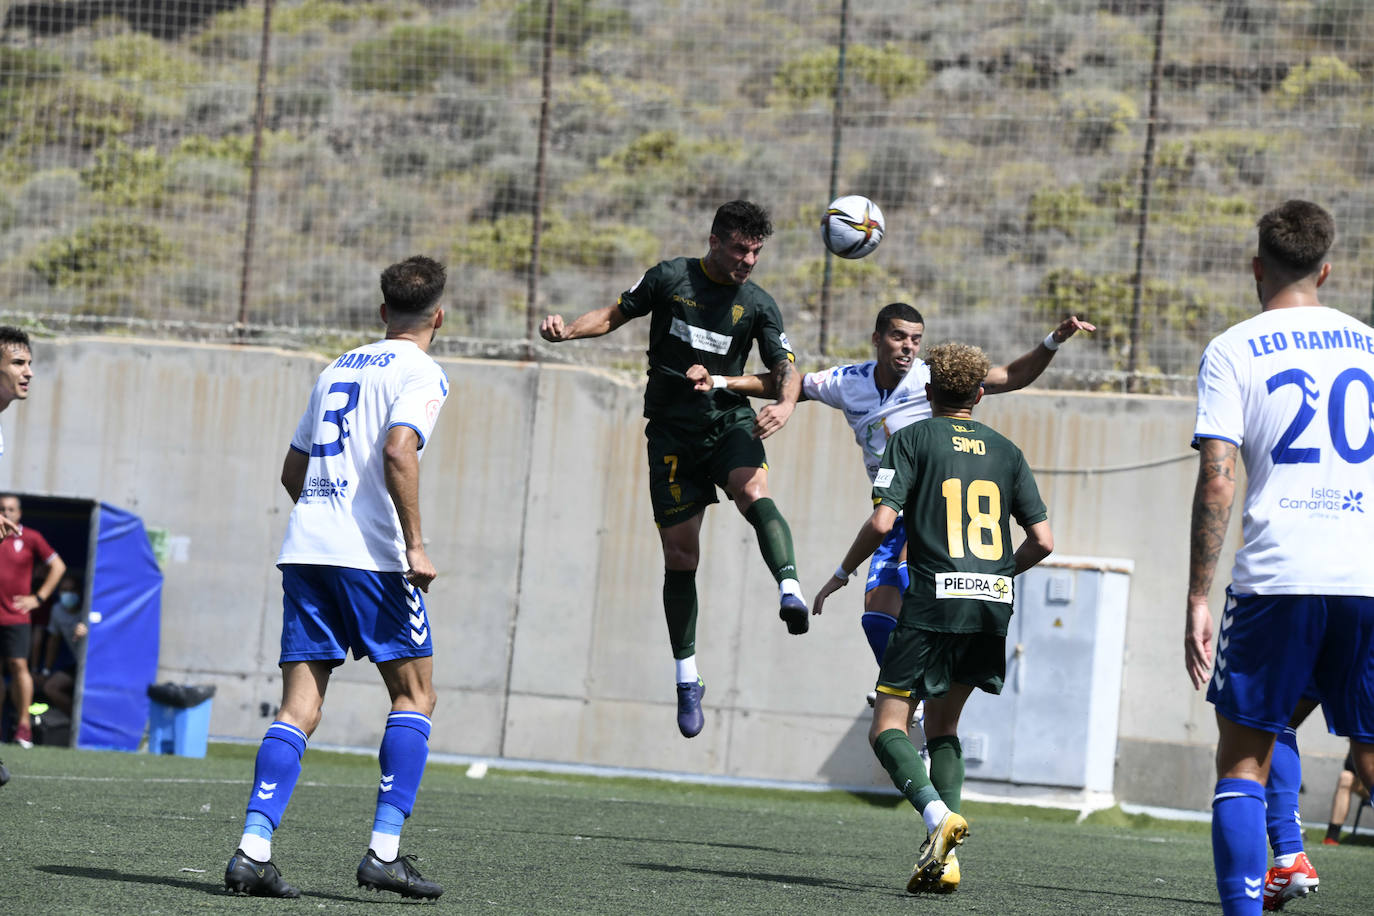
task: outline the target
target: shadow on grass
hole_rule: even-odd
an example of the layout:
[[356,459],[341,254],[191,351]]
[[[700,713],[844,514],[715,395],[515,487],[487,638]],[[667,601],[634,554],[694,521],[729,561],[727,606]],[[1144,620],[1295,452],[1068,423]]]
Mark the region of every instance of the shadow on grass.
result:
[[[195,880],[155,875],[144,875],[104,868],[91,868],[68,866],[45,865],[37,866],[35,870],[61,876],[125,883],[134,883],[196,891],[218,897],[230,896],[221,883],[204,880]],[[347,896],[302,890],[301,899],[313,898],[327,900],[357,902],[360,898],[356,896]]]
[[852,799],[863,803],[873,808],[890,809],[898,807],[907,802],[903,796],[895,794],[852,790],[845,793]]
[[831,880],[808,875],[752,872],[730,869],[703,868],[648,862],[626,862],[628,867],[667,874],[688,874],[790,885],[814,887],[853,892],[865,892],[888,889]]
[[1114,897],[1183,904],[1214,905],[1215,901],[1207,899],[1162,896],[1158,894],[1107,890],[1101,887],[1081,888],[1026,883],[1018,886],[1039,890],[1049,891],[1058,894],[1074,894],[1092,898],[1108,896]]
[[491,832],[503,834],[519,834],[550,837],[561,840],[574,839],[580,842],[603,841],[632,843],[639,846],[675,845],[763,852],[780,855],[805,855],[797,850],[755,845],[702,840],[681,839],[658,836],[635,836],[608,834],[570,834],[560,831],[554,831],[503,827]]

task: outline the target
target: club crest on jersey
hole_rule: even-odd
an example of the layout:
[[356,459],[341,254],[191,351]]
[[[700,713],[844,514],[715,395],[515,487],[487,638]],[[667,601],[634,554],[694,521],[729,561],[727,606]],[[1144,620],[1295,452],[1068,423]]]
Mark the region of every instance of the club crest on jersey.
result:
[[1011,579],[1006,576],[975,572],[956,572],[941,572],[933,574],[935,586],[935,598],[940,599],[970,599],[985,600],[1008,604],[1013,604],[1013,584]]
[[732,325],[737,324],[742,318],[744,316],[745,310],[744,306],[738,304],[734,304],[731,309]]

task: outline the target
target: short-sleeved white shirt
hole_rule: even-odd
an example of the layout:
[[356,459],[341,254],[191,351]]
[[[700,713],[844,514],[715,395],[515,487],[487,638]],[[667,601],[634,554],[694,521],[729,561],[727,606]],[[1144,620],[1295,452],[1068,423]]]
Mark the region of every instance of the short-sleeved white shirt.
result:
[[1239,446],[1248,477],[1243,512],[1243,545],[1237,553],[1232,575],[1233,588],[1241,593],[1374,596],[1374,567],[1367,555],[1374,533],[1374,329],[1336,310],[1324,307],[1297,307],[1268,310],[1238,324],[1213,339],[1203,354],[1198,377],[1198,403],[1194,439],[1218,438]]
[[388,433],[396,425],[415,429],[422,450],[429,438],[449,390],[448,378],[438,364],[414,343],[402,339],[372,342],[340,356],[319,375],[289,447],[309,457],[305,484],[289,520],[277,564],[330,565],[377,571],[406,571],[405,546],[399,519],[385,484],[383,449]]
[[878,388],[875,379],[876,360],[863,363],[838,366],[804,375],[801,387],[806,398],[818,401],[841,410],[854,432],[856,441],[862,451],[865,467],[871,481],[876,475],[890,434],[910,424],[930,417],[932,413],[925,388],[929,380],[929,369],[923,361],[917,359],[895,388],[889,391]]

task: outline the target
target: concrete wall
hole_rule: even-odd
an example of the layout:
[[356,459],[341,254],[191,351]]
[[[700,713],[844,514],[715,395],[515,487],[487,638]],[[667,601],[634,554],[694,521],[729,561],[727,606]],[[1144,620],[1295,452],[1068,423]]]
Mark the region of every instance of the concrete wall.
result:
[[[700,572],[699,663],[708,685],[706,730],[690,742],[675,731],[672,667],[660,607],[661,557],[647,502],[639,382],[591,370],[524,363],[445,360],[453,390],[422,464],[424,529],[441,575],[429,592],[440,700],[432,745],[437,751],[855,785],[887,785],[864,741],[874,665],[858,624],[860,585],[839,593],[806,637],[789,637],[776,615],[775,588],[758,555],[752,531],[728,502],[707,512]],[[256,738],[278,700],[279,577],[273,564],[290,505],[277,480],[286,446],[323,357],[278,351],[101,338],[37,343],[32,395],[0,415],[8,448],[0,464],[0,486],[20,491],[101,499],[129,508],[174,536],[164,597],[160,678],[217,685],[211,733]],[[1203,809],[1211,799],[1214,716],[1183,673],[1182,651],[1188,514],[1197,463],[1190,449],[1192,399],[1028,391],[986,398],[977,415],[1021,444],[1037,473],[1061,554],[1133,560],[1115,792],[1123,801]],[[769,445],[772,492],[793,529],[804,589],[813,595],[868,514],[867,481],[849,430],[836,411],[807,403]],[[370,664],[349,662],[334,677],[317,742],[370,745],[378,740],[388,703]],[[1318,718],[1302,730],[1310,787],[1331,786],[1345,745],[1325,735]],[[1314,820],[1324,819],[1327,794],[1324,787],[1305,795]]]

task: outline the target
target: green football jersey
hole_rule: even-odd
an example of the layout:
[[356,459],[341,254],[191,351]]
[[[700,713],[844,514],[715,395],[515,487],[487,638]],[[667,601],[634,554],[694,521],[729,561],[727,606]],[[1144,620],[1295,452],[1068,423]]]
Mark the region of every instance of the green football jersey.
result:
[[974,419],[936,417],[902,428],[889,439],[872,490],[874,502],[902,512],[907,534],[907,566],[910,582],[903,598],[901,620],[923,629],[954,633],[982,632],[1004,636],[1013,610],[1014,547],[1010,523],[1013,518],[1023,527],[1045,520],[1046,508],[1021,450],[1007,438]]
[[684,376],[690,366],[700,363],[714,375],[743,375],[752,345],[757,342],[761,359],[767,368],[794,357],[783,328],[780,312],[771,296],[750,280],[743,284],[719,283],[707,277],[698,258],[681,258],[661,262],[647,271],[635,285],[620,296],[618,306],[627,319],[651,314],[644,416],[694,426],[705,425],[719,413],[748,405],[748,397],[722,389],[696,393]]

